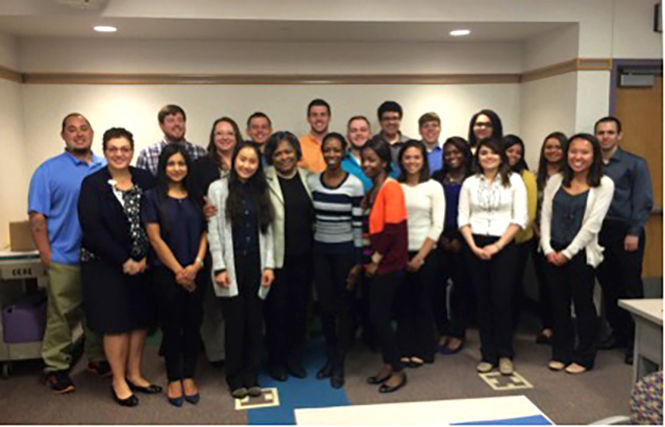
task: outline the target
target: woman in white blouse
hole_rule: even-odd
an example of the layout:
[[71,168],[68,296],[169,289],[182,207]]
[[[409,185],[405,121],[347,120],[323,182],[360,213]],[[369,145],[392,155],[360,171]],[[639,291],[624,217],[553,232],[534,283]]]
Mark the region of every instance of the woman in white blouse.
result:
[[[593,368],[596,351],[595,345],[598,321],[593,299],[594,269],[603,259],[602,250],[598,243],[598,234],[613,197],[615,183],[608,177],[603,175],[601,148],[595,137],[589,134],[579,134],[570,138],[563,157],[567,160],[562,172],[550,177],[544,190],[540,225],[541,229],[541,246],[547,259],[546,274],[551,294],[553,314],[552,359],[549,363],[549,368],[556,371],[564,369],[571,374],[582,373]],[[575,331],[570,309],[571,301],[574,305],[579,341],[575,349]]]
[[405,197],[407,217],[408,251],[409,260],[406,269],[407,273],[398,296],[399,301],[397,337],[404,366],[418,367],[425,363],[433,363],[435,348],[435,335],[431,299],[432,292],[438,275],[437,260],[432,253],[443,229],[445,210],[445,202],[442,185],[429,177],[426,146],[421,142],[409,139],[399,151],[398,160],[401,171],[399,178]]
[[498,363],[501,374],[508,375],[513,373],[512,320],[512,299],[517,255],[514,237],[519,230],[524,228],[527,222],[527,199],[525,186],[520,176],[511,172],[500,138],[487,138],[480,141],[475,157],[476,173],[465,180],[461,189],[458,212],[458,225],[467,245],[465,249],[465,257],[471,281],[476,295],[482,360],[477,366],[478,372],[490,372]]

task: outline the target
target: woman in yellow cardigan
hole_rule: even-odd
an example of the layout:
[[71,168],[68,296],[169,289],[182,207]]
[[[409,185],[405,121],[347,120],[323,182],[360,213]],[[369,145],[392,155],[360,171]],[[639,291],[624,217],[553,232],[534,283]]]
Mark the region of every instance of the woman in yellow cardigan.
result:
[[512,171],[520,175],[526,188],[527,196],[527,207],[528,219],[527,226],[516,234],[515,240],[518,250],[518,263],[515,273],[514,297],[513,312],[513,323],[515,329],[517,327],[523,296],[523,278],[527,260],[533,245],[537,245],[537,239],[534,239],[534,223],[536,216],[538,194],[535,174],[530,171],[524,158],[525,152],[525,147],[523,141],[517,136],[512,134],[504,136],[503,141],[507,158]]

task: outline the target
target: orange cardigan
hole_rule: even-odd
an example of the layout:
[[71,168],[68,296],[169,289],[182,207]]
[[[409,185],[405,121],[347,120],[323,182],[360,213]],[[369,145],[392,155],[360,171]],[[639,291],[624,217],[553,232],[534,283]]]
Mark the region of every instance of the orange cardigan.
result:
[[383,257],[376,274],[384,274],[400,270],[405,268],[408,260],[408,253],[407,217],[404,194],[400,184],[392,178],[388,178],[379,190],[373,203],[369,216],[369,224],[370,244],[373,252],[379,252]]

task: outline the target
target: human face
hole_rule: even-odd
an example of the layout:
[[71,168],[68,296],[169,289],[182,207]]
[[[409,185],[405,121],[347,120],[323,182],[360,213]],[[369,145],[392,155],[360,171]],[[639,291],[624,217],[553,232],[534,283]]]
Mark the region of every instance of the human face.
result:
[[463,165],[463,154],[454,144],[450,143],[445,146],[443,151],[444,155],[444,161],[448,168],[455,170],[459,168]]
[[133,149],[129,140],[124,137],[114,138],[107,141],[105,150],[103,151],[108,164],[112,169],[120,170],[128,168],[133,156]]
[[225,121],[220,121],[215,125],[214,134],[214,141],[215,147],[218,153],[229,154],[234,148],[237,142],[236,138],[237,138],[235,131],[233,127],[229,122]]
[[341,141],[335,138],[329,138],[326,142],[323,148],[322,152],[324,160],[326,164],[329,169],[336,169],[340,167],[344,152]]
[[410,176],[418,175],[422,169],[424,161],[422,151],[416,147],[410,147],[404,151],[402,158],[401,166],[406,173]]
[[436,121],[428,121],[423,124],[419,129],[420,134],[426,144],[430,146],[434,145],[438,142],[441,130],[440,124]]
[[285,140],[281,140],[278,144],[276,149],[273,154],[273,164],[277,171],[283,174],[288,174],[292,172],[296,166],[297,160],[297,155],[296,151],[289,141]]
[[351,145],[356,149],[360,149],[364,146],[371,136],[371,130],[369,124],[365,120],[361,119],[355,119],[349,123],[347,131],[347,138]]
[[253,141],[260,145],[264,145],[267,141],[272,133],[272,129],[268,119],[264,117],[259,116],[251,119],[247,129],[247,133],[251,139]]
[[544,152],[544,157],[548,163],[556,164],[562,160],[563,154],[563,150],[561,144],[559,140],[555,138],[550,138],[545,141]]
[[186,128],[186,121],[181,113],[165,115],[164,121],[160,123],[160,127],[166,139],[170,141],[179,141],[183,139],[185,134]]
[[323,134],[327,132],[330,119],[330,115],[326,106],[316,106],[312,106],[309,110],[307,120],[310,125],[313,132],[319,134]]
[[509,165],[511,168],[518,164],[523,157],[522,148],[520,144],[513,144],[505,150]]
[[380,119],[380,125],[384,133],[388,135],[394,135],[398,133],[400,128],[401,122],[401,116],[399,112],[389,111],[385,111],[382,115]]
[[473,126],[473,131],[476,138],[479,141],[485,138],[492,136],[493,132],[493,126],[491,121],[489,117],[484,114],[479,114],[476,119]]
[[379,175],[383,170],[384,172],[386,166],[386,162],[381,160],[377,153],[370,148],[364,148],[361,152],[361,159],[362,167],[363,171],[368,178],[372,179]]
[[598,140],[603,151],[611,151],[617,147],[623,136],[622,132],[617,132],[617,124],[611,120],[607,122],[602,122],[597,125],[596,132],[596,136]]
[[90,151],[93,139],[93,131],[88,121],[82,116],[77,115],[67,118],[64,129],[60,134],[65,142],[67,150],[76,154],[85,154]]
[[593,145],[588,141],[581,138],[577,138],[570,142],[568,150],[568,164],[574,173],[581,173],[589,170],[593,162]]
[[188,171],[186,161],[181,153],[175,153],[169,157],[166,163],[165,173],[167,177],[171,183],[178,183],[182,182],[187,175]]
[[484,145],[479,149],[478,153],[479,159],[479,163],[484,173],[488,173],[497,171],[501,163],[501,158],[500,154],[494,151],[489,147]]
[[251,147],[243,147],[237,154],[235,160],[234,167],[239,179],[244,182],[249,180],[255,174],[259,167],[259,159],[255,149]]

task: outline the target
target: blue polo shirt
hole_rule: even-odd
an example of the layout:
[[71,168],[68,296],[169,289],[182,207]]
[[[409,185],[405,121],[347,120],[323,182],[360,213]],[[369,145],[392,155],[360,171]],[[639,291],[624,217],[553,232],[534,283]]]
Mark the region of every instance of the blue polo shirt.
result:
[[90,165],[66,152],[47,160],[38,167],[31,179],[28,197],[28,212],[40,213],[46,217],[48,236],[52,253],[51,260],[57,263],[79,265],[79,257],[81,234],[77,207],[81,184],[86,176],[97,171],[106,165],[105,158],[93,155]]
[[441,147],[437,144],[437,146],[432,150],[428,149],[427,153],[429,169],[430,176],[434,174],[434,172],[438,171],[442,169],[442,159],[443,151]]
[[[360,164],[352,154],[347,150],[341,163],[342,169],[347,172],[355,176],[360,179],[363,185],[364,192],[367,193],[371,189],[373,185],[373,181],[365,175]],[[390,165],[392,166],[392,170],[389,176],[396,179],[399,175],[399,169],[394,162]]]

